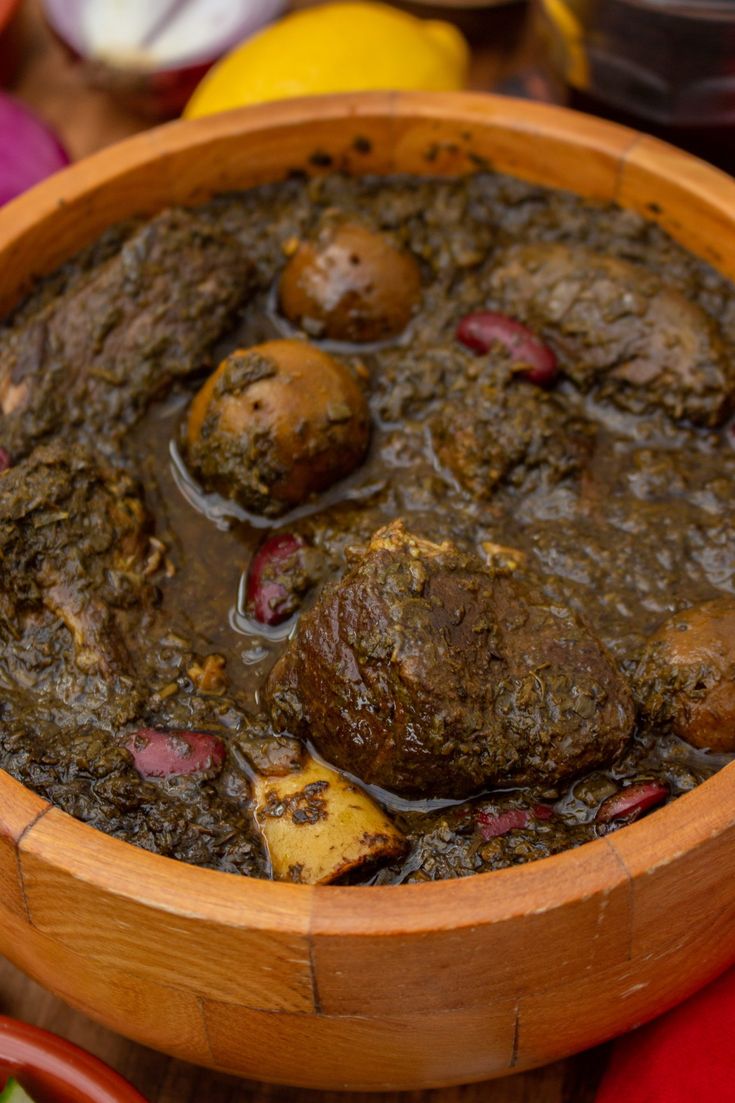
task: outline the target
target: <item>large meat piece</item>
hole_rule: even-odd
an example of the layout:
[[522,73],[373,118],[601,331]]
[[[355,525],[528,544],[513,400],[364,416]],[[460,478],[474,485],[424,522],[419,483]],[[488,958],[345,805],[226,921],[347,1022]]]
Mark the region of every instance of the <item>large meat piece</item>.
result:
[[277,726],[311,740],[329,761],[366,781],[403,794],[428,797],[463,797],[492,786],[556,781],[610,760],[626,743],[635,719],[630,691],[600,643],[569,609],[550,603],[540,594],[508,575],[493,572],[449,543],[439,545],[413,536],[398,521],[376,533],[365,551],[355,554],[344,578],[326,588],[317,604],[301,618],[294,640],[272,671],[265,691]]
[[[29,458],[0,475],[0,552],[3,568],[0,578],[0,640],[4,645],[4,662],[10,681],[42,685],[47,674],[54,693],[59,697],[100,693],[100,685],[122,719],[136,710],[137,693],[128,641],[136,637],[156,596],[149,577],[161,553],[149,539],[145,510],[130,477],[105,465],[82,448],[68,449],[58,441],[35,450]],[[21,678],[18,663],[25,662],[26,672]],[[94,686],[85,682],[85,675],[94,678]]]
[[443,402],[430,422],[432,445],[441,465],[447,468],[465,490],[481,499],[489,499],[501,485],[509,485],[529,492],[541,486],[550,487],[566,478],[578,474],[589,454],[594,440],[594,426],[569,414],[556,396],[519,379],[498,374],[476,381],[474,388],[466,387],[451,395]]
[[167,210],[134,232],[114,255],[71,278],[63,294],[51,298],[39,292],[36,309],[22,311],[0,336],[0,411],[4,414],[1,445],[16,459],[38,442],[59,431],[79,431],[101,448],[138,418],[152,400],[165,392],[172,382],[208,365],[213,344],[225,331],[254,287],[254,269],[237,240],[186,211]]
[[674,418],[709,426],[720,424],[729,412],[735,390],[735,376],[713,321],[696,305],[654,273],[626,260],[601,256],[584,247],[553,243],[511,246],[498,255],[489,281],[492,305],[528,325],[553,348],[565,373],[583,390],[595,389],[603,399],[610,399],[623,408],[640,413],[662,406]]

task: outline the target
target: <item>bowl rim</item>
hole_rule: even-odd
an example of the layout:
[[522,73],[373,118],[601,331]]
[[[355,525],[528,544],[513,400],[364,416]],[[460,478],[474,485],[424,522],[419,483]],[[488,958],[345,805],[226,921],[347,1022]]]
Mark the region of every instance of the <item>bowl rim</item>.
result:
[[7,1076],[22,1075],[24,1068],[37,1074],[41,1080],[51,1080],[71,1090],[79,1099],[83,1098],[91,1103],[146,1103],[145,1099],[128,1081],[105,1062],[87,1050],[55,1033],[7,1015],[0,1015],[0,1077],[7,1065]]
[[[195,866],[150,852],[99,831],[48,804],[5,772],[0,770],[0,809],[12,808],[17,815],[15,844],[82,882],[169,913],[239,927],[281,931],[328,930],[365,935],[456,929],[554,909],[596,892],[608,893],[616,882],[633,882],[735,824],[735,761],[696,788],[638,822],[605,837],[530,863],[452,880],[388,886],[315,886],[261,880]],[[698,199],[731,224],[735,204],[735,180],[694,157],[630,129],[559,107],[481,93],[414,93],[375,92],[341,94],[267,103],[194,120],[179,120],[136,135],[64,169],[11,202],[0,213],[0,258],[42,222],[51,226],[57,209],[96,194],[110,185],[125,186],[125,173],[184,152],[190,156],[214,142],[300,124],[317,114],[321,120],[381,118],[431,120],[438,116],[452,122],[553,137],[577,155],[600,154],[619,156],[621,167],[635,150],[645,171],[675,173],[676,186],[688,200]],[[28,290],[8,275],[11,265],[0,265],[0,311],[4,315]],[[44,266],[45,273],[72,254],[63,242]],[[649,220],[659,219],[677,237],[678,222],[661,218],[649,202]],[[735,256],[728,264],[713,250],[715,258],[735,276]]]

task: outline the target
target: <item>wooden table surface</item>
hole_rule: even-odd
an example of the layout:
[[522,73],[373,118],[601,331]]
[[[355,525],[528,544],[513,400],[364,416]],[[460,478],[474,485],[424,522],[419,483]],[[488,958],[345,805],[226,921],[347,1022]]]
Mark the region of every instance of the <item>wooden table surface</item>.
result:
[[[152,1103],[364,1103],[394,1100],[401,1103],[591,1103],[606,1054],[602,1049],[528,1073],[490,1082],[449,1089],[383,1096],[361,1093],[321,1093],[235,1080],[174,1060],[119,1037],[78,1014],[0,959],[0,1011],[53,1030],[90,1050],[127,1076]],[[26,0],[16,25],[19,65],[12,89],[55,127],[75,159],[147,127],[151,122],[123,109],[106,95],[85,88],[76,69],[71,65],[45,29],[38,13],[37,0]],[[474,17],[471,87],[487,89],[522,66],[528,53],[522,36],[516,39],[522,8]]]

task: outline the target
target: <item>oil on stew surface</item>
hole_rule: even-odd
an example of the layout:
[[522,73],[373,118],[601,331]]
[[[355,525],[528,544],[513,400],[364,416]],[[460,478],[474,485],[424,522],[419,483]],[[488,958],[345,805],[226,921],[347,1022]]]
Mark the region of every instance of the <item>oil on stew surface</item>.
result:
[[0,586],[0,767],[74,816],[139,846],[192,863],[248,875],[306,882],[394,883],[461,876],[540,858],[615,830],[698,785],[735,753],[735,520],[732,502],[735,297],[732,286],[635,214],[487,173],[452,181],[400,178],[293,180],[115,228],[39,286],[0,331],[0,544],[5,566]]

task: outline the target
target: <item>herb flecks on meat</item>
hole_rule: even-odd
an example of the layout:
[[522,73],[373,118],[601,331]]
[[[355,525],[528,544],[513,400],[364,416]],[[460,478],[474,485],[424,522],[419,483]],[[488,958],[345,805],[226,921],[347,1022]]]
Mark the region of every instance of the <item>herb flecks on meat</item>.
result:
[[[732,758],[732,604],[735,591],[735,447],[726,419],[734,401],[735,295],[728,282],[635,213],[489,173],[461,179],[293,179],[114,228],[38,286],[0,331],[0,766],[41,795],[96,828],[173,858],[242,874],[295,880],[394,883],[462,876],[535,860],[617,830],[692,789]],[[292,350],[289,370],[260,354],[274,345]],[[319,370],[294,382],[305,355],[315,356]],[[239,415],[222,432],[226,406]]]

